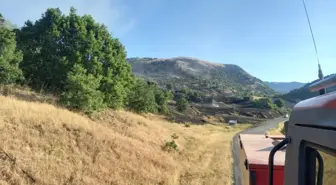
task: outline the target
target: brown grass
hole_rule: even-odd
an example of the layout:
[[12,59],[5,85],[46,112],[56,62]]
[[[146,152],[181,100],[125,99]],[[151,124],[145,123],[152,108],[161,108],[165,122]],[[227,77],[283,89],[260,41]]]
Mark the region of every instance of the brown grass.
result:
[[[0,149],[0,184],[48,184],[52,185],[67,184],[116,184],[120,185],[151,184],[167,184],[171,185],[184,184],[232,184],[232,162],[230,144],[232,137],[240,130],[247,127],[246,125],[234,127],[213,125],[206,125],[200,126],[192,125],[188,128],[181,124],[173,124],[153,115],[142,116],[122,111],[107,111],[92,119],[74,113],[45,103],[27,102],[8,97],[0,96]],[[179,137],[176,141],[179,148],[179,152],[166,152],[161,149],[165,142],[171,140],[171,135],[175,133]]]

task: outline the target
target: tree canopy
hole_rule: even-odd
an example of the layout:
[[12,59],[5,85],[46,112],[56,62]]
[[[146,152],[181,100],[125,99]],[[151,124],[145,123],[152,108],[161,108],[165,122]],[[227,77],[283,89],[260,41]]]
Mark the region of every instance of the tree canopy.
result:
[[76,9],[72,7],[68,15],[63,14],[58,8],[50,8],[45,11],[39,19],[34,22],[27,20],[21,29],[9,29],[8,26],[10,22],[4,19],[5,24],[0,25],[0,79],[2,84],[6,84],[22,82],[34,88],[51,91],[55,94],[60,96],[61,102],[68,107],[82,110],[89,113],[103,109],[107,107],[115,109],[124,108],[128,108],[140,112],[151,112],[168,113],[168,100],[172,98],[171,93],[160,88],[154,83],[148,83],[141,79],[136,79],[131,72],[131,67],[126,60],[126,53],[125,48],[118,39],[112,36],[105,25],[96,22],[90,15],[85,15],[81,16],[76,13]]
[[[23,77],[21,69],[20,70],[19,65],[22,60],[22,53],[18,50],[17,49],[16,36],[15,32],[12,31],[5,26],[4,25],[0,25],[0,84],[11,84],[19,82],[23,80]],[[0,13],[0,18],[3,18],[1,14]]]
[[[76,12],[76,8],[71,8],[69,15],[65,15],[57,8],[49,8],[36,22],[26,21],[24,26],[18,32],[17,38],[20,48],[23,52],[23,60],[20,66],[27,81],[30,85],[36,88],[43,88],[61,93],[63,93],[64,102],[73,107],[81,107],[86,106],[90,109],[98,109],[92,104],[103,104],[98,102],[103,101],[106,106],[113,108],[120,108],[124,107],[126,97],[134,80],[130,66],[126,60],[126,52],[124,47],[117,38],[113,38],[105,26],[96,22],[91,16],[87,15],[79,16]],[[88,105],[83,105],[84,101]],[[79,94],[85,94],[84,97]]]

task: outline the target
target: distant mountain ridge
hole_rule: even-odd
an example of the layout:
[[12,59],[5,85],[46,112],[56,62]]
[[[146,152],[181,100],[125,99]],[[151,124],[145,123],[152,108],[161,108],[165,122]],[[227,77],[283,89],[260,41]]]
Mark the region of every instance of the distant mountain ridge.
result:
[[265,95],[270,96],[276,94],[276,92],[259,79],[251,75],[238,66],[231,64],[222,64],[214,63],[194,58],[184,57],[177,57],[173,58],[130,58],[126,60],[132,65],[133,73],[148,80],[156,81],[160,86],[166,86],[167,84],[176,90],[180,90],[187,88],[197,91],[210,96],[243,96],[251,94],[263,96]]
[[[310,92],[308,88],[309,88],[310,85],[318,81],[319,80],[315,80],[315,81],[305,84],[304,86],[298,89],[293,90],[286,94],[282,95],[282,98],[288,101],[295,103],[299,101],[311,98],[319,95],[319,92]],[[327,92],[331,92],[336,91],[336,86],[335,86],[327,89]],[[327,78],[333,74],[329,75],[324,78]]]
[[264,83],[274,90],[279,93],[287,93],[295,89],[297,89],[302,87],[307,83],[295,82],[270,82],[264,81]]

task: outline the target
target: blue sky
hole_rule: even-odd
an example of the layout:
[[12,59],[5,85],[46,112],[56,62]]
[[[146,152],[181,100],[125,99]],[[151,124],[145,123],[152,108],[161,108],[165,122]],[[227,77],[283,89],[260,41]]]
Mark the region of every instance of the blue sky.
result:
[[[48,7],[60,7],[64,13],[68,13],[70,6],[74,6],[80,14],[89,13],[98,21],[107,25],[114,36],[118,37],[125,46],[129,57],[166,57],[184,56],[193,57],[219,63],[237,64],[251,74],[265,81],[293,81],[308,82],[317,78],[317,67],[314,49],[301,0],[94,0],[32,0],[28,1],[18,0],[0,0],[0,12],[17,25],[22,26],[26,19],[37,20]],[[324,73],[329,74],[336,72],[336,26],[335,22],[336,12],[336,0],[306,0],[307,5],[318,47],[320,59]]]

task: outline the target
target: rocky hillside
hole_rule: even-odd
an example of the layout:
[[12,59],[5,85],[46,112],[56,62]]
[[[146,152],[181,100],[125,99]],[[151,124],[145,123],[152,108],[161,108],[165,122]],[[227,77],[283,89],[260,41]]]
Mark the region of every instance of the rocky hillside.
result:
[[[312,82],[307,84],[302,87],[298,89],[293,90],[286,94],[282,95],[282,98],[288,101],[295,103],[299,101],[314,97],[314,96],[318,96],[320,94],[317,92],[310,92],[308,88],[309,88],[310,85],[318,81],[319,80],[316,80]],[[336,87],[330,87],[332,88],[328,88],[327,91],[328,92],[336,91]],[[326,78],[330,76],[332,75],[327,75]]]
[[227,64],[218,64],[193,58],[181,57],[175,58],[160,59],[156,58],[129,58],[128,61],[133,67],[133,72],[137,75],[156,82],[162,86],[166,86],[175,90],[179,90],[187,88],[197,91],[208,96],[244,96],[248,94],[252,94],[261,96],[266,95],[271,95],[275,94],[275,91],[269,87],[261,80],[249,74],[237,65]]
[[274,90],[279,93],[287,93],[295,89],[297,89],[302,87],[306,84],[305,83],[295,82],[265,82],[266,86],[267,85]]

